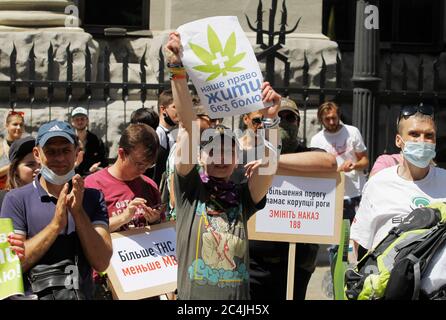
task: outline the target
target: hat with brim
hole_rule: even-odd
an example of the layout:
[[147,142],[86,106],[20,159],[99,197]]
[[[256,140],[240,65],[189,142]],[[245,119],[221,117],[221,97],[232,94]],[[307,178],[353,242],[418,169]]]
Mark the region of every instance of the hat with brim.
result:
[[54,120],[50,122],[46,123],[39,128],[36,140],[36,145],[43,147],[47,143],[49,139],[56,137],[62,137],[67,139],[71,144],[75,144],[76,136],[74,130],[67,122]]
[[209,118],[209,115],[205,106],[201,105],[197,105],[193,107],[194,110],[197,116],[208,116]]
[[281,99],[281,103],[279,111],[279,113],[282,111],[290,111],[294,113],[299,117],[300,117],[300,114],[297,106],[295,102],[292,100],[288,98],[282,97]]
[[83,115],[88,117],[88,113],[87,109],[86,109],[82,107],[78,107],[74,109],[73,109],[71,113],[72,118],[73,117],[79,115]]
[[205,147],[208,148],[216,143],[220,143],[227,141],[233,141],[238,149],[240,149],[240,145],[238,140],[232,130],[223,125],[217,125],[217,127],[204,130],[202,134],[202,139],[200,144],[201,148]]
[[27,154],[31,153],[35,145],[35,140],[32,136],[28,136],[14,141],[11,145],[9,150],[9,154],[8,154],[10,162],[14,161],[16,159],[21,159],[27,155]]

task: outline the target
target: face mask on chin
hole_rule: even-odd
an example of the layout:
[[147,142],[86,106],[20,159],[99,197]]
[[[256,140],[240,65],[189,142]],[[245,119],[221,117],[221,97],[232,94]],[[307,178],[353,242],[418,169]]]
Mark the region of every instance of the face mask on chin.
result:
[[299,127],[295,125],[284,122],[281,122],[279,125],[280,135],[282,143],[282,148],[281,153],[283,154],[295,152],[296,149],[298,145],[298,135]]
[[167,113],[168,112],[164,113],[163,112],[163,117],[165,121],[168,125],[172,127],[176,126],[176,124],[170,117]]
[[75,174],[74,168],[71,170],[66,174],[62,176],[60,176],[55,173],[50,169],[47,167],[42,165],[40,171],[40,173],[46,181],[56,185],[62,185],[66,183],[72,179]]
[[436,149],[436,144],[425,142],[420,142],[408,141],[406,142],[402,139],[404,143],[404,147],[402,149],[402,153],[404,158],[413,165],[419,168],[425,168],[429,166],[429,165],[436,155],[435,147]]

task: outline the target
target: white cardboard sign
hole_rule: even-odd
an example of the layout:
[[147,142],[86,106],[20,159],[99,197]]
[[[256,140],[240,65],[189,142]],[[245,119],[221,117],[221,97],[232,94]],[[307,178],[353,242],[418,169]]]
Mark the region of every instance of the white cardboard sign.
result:
[[[172,291],[176,288],[177,274],[176,243],[175,224],[170,224],[157,229],[143,228],[112,234],[113,248],[113,255],[107,272],[112,283],[116,296],[121,299],[134,298],[141,298],[153,296]],[[165,288],[172,286],[169,290]]]
[[324,236],[334,236],[334,225],[335,217],[334,213],[336,180],[332,179],[314,178],[286,176],[276,176],[268,193],[267,198],[267,203],[263,209],[257,213],[256,220],[256,231],[263,232],[298,234]]
[[343,176],[338,173],[323,174],[319,173],[303,173],[291,175],[289,170],[286,174],[282,172],[275,176],[267,195],[267,201],[265,207],[257,212],[248,222],[250,239],[275,241],[317,243],[336,243],[339,239],[340,225],[342,218],[343,184]]
[[247,113],[264,108],[269,105],[264,105],[262,101],[261,90],[263,79],[258,63],[251,45],[235,16],[217,16],[194,21],[181,26],[176,30],[180,33],[183,50],[182,61],[193,83],[202,102],[207,108],[211,118],[227,117]]

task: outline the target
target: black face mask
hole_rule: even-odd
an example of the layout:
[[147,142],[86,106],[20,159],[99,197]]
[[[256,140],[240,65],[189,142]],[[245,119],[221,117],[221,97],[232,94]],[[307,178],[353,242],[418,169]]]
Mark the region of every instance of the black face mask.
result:
[[168,125],[174,127],[172,126],[176,126],[176,124],[170,117],[167,113],[163,113],[163,116],[165,121]]
[[298,140],[298,136],[299,126],[292,124],[282,121],[284,122],[280,122],[279,126],[279,130],[282,142],[282,148],[281,153],[284,154],[296,152],[295,151],[299,143]]

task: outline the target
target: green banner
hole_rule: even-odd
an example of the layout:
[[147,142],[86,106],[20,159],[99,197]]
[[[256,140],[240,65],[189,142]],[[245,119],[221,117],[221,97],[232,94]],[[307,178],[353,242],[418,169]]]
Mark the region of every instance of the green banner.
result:
[[18,256],[12,251],[9,242],[7,241],[7,237],[13,230],[13,224],[11,219],[7,218],[0,218],[0,300],[7,298],[13,295],[24,294],[24,290],[21,266]]

